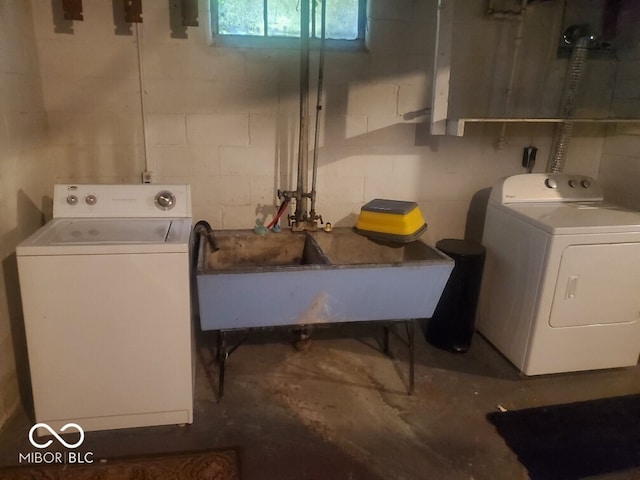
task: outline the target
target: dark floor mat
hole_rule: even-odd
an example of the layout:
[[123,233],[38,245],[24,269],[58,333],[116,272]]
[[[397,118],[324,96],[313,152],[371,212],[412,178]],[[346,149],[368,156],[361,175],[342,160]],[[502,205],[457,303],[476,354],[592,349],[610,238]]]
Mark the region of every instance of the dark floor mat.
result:
[[514,411],[490,413],[487,417],[530,473],[533,480],[578,479],[589,476],[632,469],[640,467],[640,394]]

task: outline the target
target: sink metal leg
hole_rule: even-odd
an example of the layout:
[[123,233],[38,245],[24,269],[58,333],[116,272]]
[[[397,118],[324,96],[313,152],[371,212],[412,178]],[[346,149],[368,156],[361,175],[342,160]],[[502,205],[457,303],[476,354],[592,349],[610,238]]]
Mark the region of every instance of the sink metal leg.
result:
[[[382,347],[385,355],[390,356],[389,343],[389,337],[391,332],[403,342],[409,349],[409,383],[408,394],[413,395],[415,386],[415,322],[414,319],[396,322],[392,331],[390,325],[383,325],[383,342]],[[221,401],[224,394],[224,390],[226,361],[231,353],[243,343],[248,336],[250,329],[245,329],[243,338],[229,349],[227,345],[227,331],[223,330],[217,331],[217,342],[216,361],[218,365],[218,401]],[[395,327],[398,323],[404,323],[406,332],[406,340],[400,335]]]
[[[382,348],[385,355],[390,356],[389,347],[389,334],[393,333],[402,343],[408,347],[409,351],[409,383],[408,394],[413,395],[415,384],[415,322],[412,318],[412,320],[399,321],[395,323],[392,332],[389,325],[383,325],[383,341]],[[406,340],[400,333],[396,327],[398,323],[404,324],[406,335]]]
[[[221,330],[218,331],[217,344],[216,361],[218,365],[219,372],[218,373],[218,402],[222,399],[224,392],[226,361],[229,357],[248,337],[249,333],[249,329],[245,329],[241,330],[231,330],[233,331]],[[227,346],[227,333],[235,331],[243,333],[242,338],[236,343],[230,347]]]
[[383,353],[387,356],[389,355],[389,328],[386,324],[383,327],[383,346],[382,344],[383,349]]
[[406,324],[408,342],[409,352],[409,395],[412,395],[414,393],[415,381],[415,320],[409,320]]
[[225,372],[226,360],[228,356],[228,353],[226,349],[226,332],[222,330],[218,331],[217,358],[218,367],[219,371],[218,386],[218,402],[222,399],[224,392],[224,386]]

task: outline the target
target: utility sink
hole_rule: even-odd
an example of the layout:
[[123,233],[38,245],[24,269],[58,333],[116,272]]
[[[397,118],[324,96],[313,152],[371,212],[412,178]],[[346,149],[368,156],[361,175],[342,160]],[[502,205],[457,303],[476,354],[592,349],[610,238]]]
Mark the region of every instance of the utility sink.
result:
[[213,239],[216,249],[213,253],[209,246],[208,252],[203,252],[204,266],[203,270],[213,272],[248,271],[259,271],[290,266],[325,264],[329,262],[322,254],[315,241],[308,235],[295,234],[289,231],[284,231],[280,233],[261,236],[257,235],[251,231],[221,231],[213,233]]
[[396,320],[431,317],[453,268],[453,260],[420,240],[399,244],[384,244],[375,242],[347,228],[336,228],[331,232],[295,233],[288,230],[260,236],[249,230],[213,231],[211,243],[202,235],[199,245],[196,278],[200,322],[203,330],[210,330],[375,320]]
[[350,229],[335,229],[329,234],[322,231],[310,234],[316,242],[320,249],[332,264],[348,266],[359,265],[385,265],[389,266],[410,265],[422,265],[426,262],[436,262],[441,261],[445,258],[442,253],[421,241],[415,241],[403,243],[379,242],[355,233]]

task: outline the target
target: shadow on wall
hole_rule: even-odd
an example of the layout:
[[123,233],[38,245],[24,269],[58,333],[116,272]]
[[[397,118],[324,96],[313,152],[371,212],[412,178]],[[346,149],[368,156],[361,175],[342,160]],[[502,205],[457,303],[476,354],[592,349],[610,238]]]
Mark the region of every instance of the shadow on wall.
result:
[[[20,399],[25,410],[29,415],[34,416],[30,374],[23,311],[22,307],[16,254],[14,252],[2,260],[2,265],[11,333]],[[42,209],[38,208],[21,189],[17,194],[18,225],[15,230],[6,234],[4,238],[11,242],[16,243],[32,233],[46,223],[46,219],[51,217],[53,203],[51,197],[42,197]]]
[[14,253],[5,258],[2,263],[6,291],[7,305],[13,346],[20,399],[25,410],[29,415],[33,416],[33,401],[31,389],[31,380],[30,375],[23,313],[20,294],[16,254]]
[[473,242],[480,244],[482,243],[482,239],[486,214],[487,207],[492,188],[490,187],[477,191],[472,197],[467,214],[464,239]]
[[356,213],[352,213],[332,223],[333,227],[352,227],[356,225],[359,216],[360,215]]

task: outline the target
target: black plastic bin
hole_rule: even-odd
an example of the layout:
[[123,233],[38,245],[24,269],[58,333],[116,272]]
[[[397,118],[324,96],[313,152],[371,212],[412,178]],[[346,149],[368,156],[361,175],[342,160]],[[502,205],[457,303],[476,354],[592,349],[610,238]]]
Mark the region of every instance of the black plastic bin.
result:
[[468,241],[456,239],[444,239],[436,242],[436,247],[455,260],[455,265],[432,318],[427,321],[426,330],[426,340],[437,347],[458,352],[464,352],[469,349],[475,328],[475,318],[485,258],[485,249],[482,245]]

